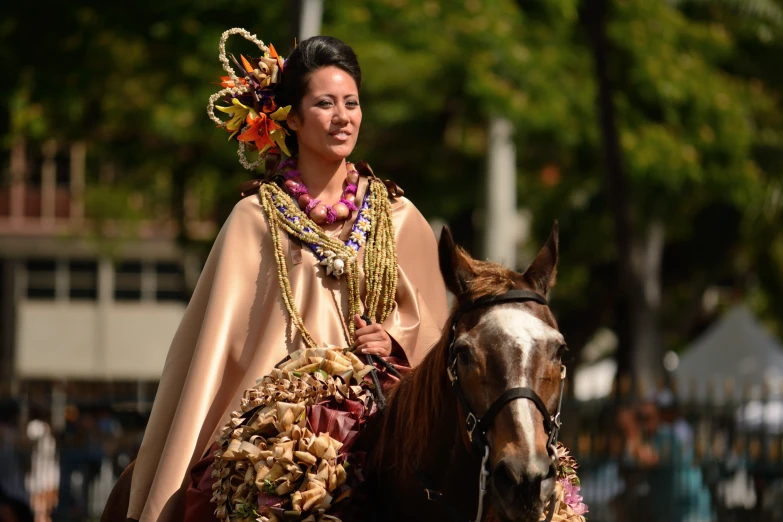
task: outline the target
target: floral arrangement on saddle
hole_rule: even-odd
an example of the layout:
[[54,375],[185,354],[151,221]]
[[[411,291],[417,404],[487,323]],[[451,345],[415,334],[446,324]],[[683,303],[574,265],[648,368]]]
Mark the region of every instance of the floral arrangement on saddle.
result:
[[[570,450],[558,441],[557,446],[558,461],[557,472],[557,480],[555,486],[555,500],[554,513],[551,520],[555,522],[585,522],[584,514],[588,512],[587,506],[582,502],[583,498],[580,494],[581,484],[577,474],[579,466],[575,458],[570,455]],[[546,513],[553,507],[548,504],[541,519],[545,519]]]
[[277,366],[270,374],[258,380],[256,386],[245,391],[240,410],[232,413],[219,438],[213,466],[213,500],[217,505],[215,516],[222,521],[271,522],[298,520],[305,522],[340,521],[335,515],[337,504],[348,498],[362,479],[358,464],[348,462],[350,448],[368,417],[377,409],[372,396],[372,384],[364,378],[375,368],[364,363],[347,348],[300,349]]

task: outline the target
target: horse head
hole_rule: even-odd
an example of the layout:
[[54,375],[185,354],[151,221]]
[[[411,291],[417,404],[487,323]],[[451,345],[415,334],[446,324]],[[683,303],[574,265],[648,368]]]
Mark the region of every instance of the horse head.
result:
[[[467,420],[463,440],[470,452],[480,458],[487,449],[492,511],[503,521],[538,521],[546,502],[553,493],[556,477],[552,449],[552,433],[562,391],[563,368],[561,358],[567,348],[545,298],[555,283],[558,248],[558,229],[556,223],[549,238],[526,272],[518,273],[496,264],[473,259],[455,244],[449,231],[445,228],[439,243],[440,268],[447,286],[457,299],[451,325],[448,376],[460,391],[459,416]],[[514,300],[505,296],[524,296]]]

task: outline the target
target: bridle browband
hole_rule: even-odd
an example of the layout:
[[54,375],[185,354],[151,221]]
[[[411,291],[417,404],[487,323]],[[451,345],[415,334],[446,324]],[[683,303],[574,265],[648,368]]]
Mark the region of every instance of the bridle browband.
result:
[[[477,416],[472,410],[463,392],[457,370],[458,355],[455,350],[456,330],[462,316],[475,309],[511,303],[534,302],[547,306],[548,302],[544,296],[528,290],[512,289],[503,294],[495,296],[486,296],[461,304],[451,321],[447,354],[447,375],[454,389],[465,416],[465,427],[470,441],[482,457],[479,485],[479,501],[476,522],[480,522],[483,511],[483,503],[486,492],[486,481],[488,476],[489,444],[486,435],[492,427],[495,418],[505,405],[514,400],[523,399],[531,400],[542,415],[544,428],[548,435],[547,450],[551,461],[550,468],[556,477],[558,458],[556,444],[561,424],[560,415],[565,377],[565,366],[561,367],[560,393],[556,413],[551,417],[544,402],[533,389],[526,387],[518,387],[507,390],[496,399],[482,416]],[[550,522],[554,513],[555,497],[553,493],[545,522]],[[424,489],[430,500],[441,500],[443,495],[429,489]]]

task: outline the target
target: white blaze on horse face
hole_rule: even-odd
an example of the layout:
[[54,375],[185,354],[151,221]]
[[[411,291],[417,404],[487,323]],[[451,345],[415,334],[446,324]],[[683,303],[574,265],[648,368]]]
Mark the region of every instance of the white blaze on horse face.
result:
[[[522,308],[501,306],[496,306],[487,311],[478,324],[507,339],[508,346],[514,346],[513,364],[509,364],[508,384],[509,388],[520,387],[527,387],[535,390],[535,382],[531,373],[533,349],[536,346],[549,346],[555,342],[562,344],[563,340],[562,334]],[[536,454],[535,433],[537,425],[543,425],[534,413],[531,401],[519,399],[507,404],[518,432],[524,434],[529,454],[529,463],[535,463],[538,459],[534,458]]]

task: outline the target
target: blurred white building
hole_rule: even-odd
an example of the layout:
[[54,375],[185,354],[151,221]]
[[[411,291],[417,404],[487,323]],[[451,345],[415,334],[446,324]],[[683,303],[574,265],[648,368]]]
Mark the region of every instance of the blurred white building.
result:
[[776,396],[783,383],[783,346],[759,322],[746,305],[736,305],[730,309],[687,348],[680,357],[674,372],[681,390],[694,398],[702,399],[711,397],[728,400],[759,398],[765,387]]
[[[50,141],[34,148],[21,141],[14,145],[0,185],[0,382],[4,393],[19,394],[27,384],[48,382],[89,383],[116,382],[153,384],[158,379],[169,344],[185,308],[188,292],[184,281],[197,279],[201,261],[186,254],[176,241],[176,226],[170,221],[157,219],[137,224],[139,232],[135,239],[116,242],[108,250],[105,241],[88,235],[90,217],[85,215],[85,183],[86,149],[81,143],[62,146]],[[188,233],[207,237],[214,232],[214,223],[194,222]]]

